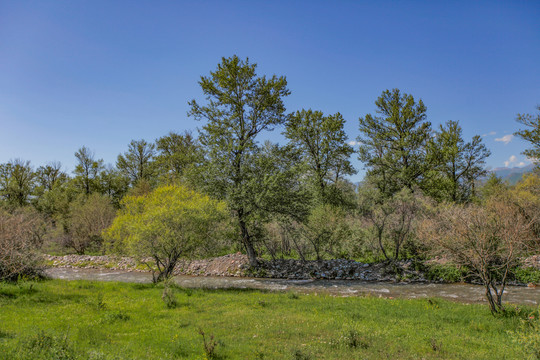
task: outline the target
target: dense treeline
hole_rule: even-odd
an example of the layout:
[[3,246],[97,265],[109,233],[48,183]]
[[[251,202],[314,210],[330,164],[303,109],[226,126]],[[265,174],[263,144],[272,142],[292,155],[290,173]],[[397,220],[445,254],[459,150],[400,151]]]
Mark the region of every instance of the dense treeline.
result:
[[[138,240],[156,241],[160,233],[175,234],[159,226],[151,229],[140,225],[140,209],[160,207],[193,215],[196,205],[216,201],[213,210],[225,206],[230,217],[205,247],[199,227],[186,230],[198,235],[184,239],[205,248],[205,254],[239,250],[246,251],[252,265],[257,266],[258,256],[316,259],[343,257],[393,261],[407,257],[418,258],[441,252],[464,265],[472,266],[463,255],[466,244],[455,250],[438,235],[459,230],[451,225],[463,225],[462,211],[486,211],[484,220],[501,212],[514,219],[521,229],[492,229],[500,244],[490,243],[486,250],[495,265],[515,266],[516,254],[537,253],[539,249],[540,178],[533,173],[511,188],[492,175],[487,179],[485,163],[490,154],[479,135],[465,140],[458,121],[449,121],[435,128],[427,118],[425,103],[397,89],[384,91],[375,102],[375,112],[359,117],[358,151],[352,147],[344,130],[345,121],[341,113],[329,114],[307,108],[289,114],[282,101],[290,94],[285,77],[256,75],[256,65],[234,56],[222,59],[217,69],[199,81],[205,99],[191,101],[189,115],[203,122],[198,134],[171,132],[154,141],[133,140],[113,165],[106,165],[86,145],[74,152],[77,164],[72,174],[67,173],[57,161],[35,168],[27,161],[16,159],[0,165],[0,228],[8,226],[10,215],[38,239],[32,243],[45,244],[47,251],[104,252],[126,252]],[[518,115],[518,121],[529,128],[516,133],[534,145],[526,154],[538,155],[539,115]],[[360,184],[352,184],[347,177],[357,173],[349,159],[357,155],[368,172]],[[261,134],[273,130],[282,131],[288,141],[285,145],[260,141]],[[149,223],[158,218],[178,226],[177,219],[157,214],[143,221]],[[172,195],[194,202],[188,206],[177,206]],[[519,239],[501,236],[503,230],[519,233]],[[212,225],[200,214],[194,224]],[[130,213],[140,226],[127,226]],[[139,246],[147,256],[155,256],[147,246]],[[210,198],[195,201],[191,193]],[[181,250],[174,250],[175,258],[186,256]],[[503,254],[512,245],[512,259]],[[152,195],[155,191],[168,198],[164,200]],[[203,252],[192,250],[188,253],[204,256]],[[430,240],[441,238],[437,244]],[[25,216],[35,221],[24,221]]]

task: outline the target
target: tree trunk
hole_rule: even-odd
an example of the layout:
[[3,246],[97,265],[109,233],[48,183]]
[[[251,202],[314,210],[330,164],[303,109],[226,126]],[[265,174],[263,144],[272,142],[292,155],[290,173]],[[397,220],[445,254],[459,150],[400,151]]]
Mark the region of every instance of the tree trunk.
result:
[[255,250],[245,222],[240,214],[243,214],[239,210],[239,224],[241,232],[242,240],[244,246],[249,260],[250,265],[253,267],[257,267],[259,264],[257,259],[257,255]]

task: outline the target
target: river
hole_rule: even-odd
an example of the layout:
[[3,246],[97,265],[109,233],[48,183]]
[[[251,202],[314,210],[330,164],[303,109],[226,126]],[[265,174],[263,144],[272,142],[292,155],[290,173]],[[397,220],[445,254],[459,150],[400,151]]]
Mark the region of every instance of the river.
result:
[[[412,299],[437,297],[464,303],[481,303],[486,302],[484,294],[485,290],[483,286],[470,284],[401,283],[377,282],[368,282],[356,280],[300,280],[229,277],[174,276],[174,280],[179,286],[189,288],[210,288],[214,289],[225,288],[256,289],[278,291],[292,291],[302,293],[322,293],[337,296],[362,296],[369,295],[390,298],[398,297]],[[150,273],[144,272],[129,272],[118,270],[84,269],[72,268],[50,268],[46,270],[48,276],[55,279],[113,281],[141,283],[151,282],[152,278]],[[516,286],[507,286],[502,300],[507,303],[535,306],[540,305],[540,287],[533,288]]]

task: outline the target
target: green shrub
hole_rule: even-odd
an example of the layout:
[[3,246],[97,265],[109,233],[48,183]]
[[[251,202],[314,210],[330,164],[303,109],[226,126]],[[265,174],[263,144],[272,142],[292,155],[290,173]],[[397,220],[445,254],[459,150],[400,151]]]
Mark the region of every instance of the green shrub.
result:
[[459,267],[452,265],[433,265],[428,267],[426,274],[426,279],[433,281],[440,281],[452,283],[453,282],[462,282],[467,275],[467,269],[463,267]]
[[532,267],[523,268],[519,267],[513,270],[513,273],[515,277],[515,280],[521,283],[527,284],[530,283],[540,284],[540,270]]
[[[222,232],[226,230],[228,215],[225,203],[213,200],[206,196],[191,190],[184,186],[161,186],[145,196],[127,196],[122,201],[122,209],[111,226],[105,233],[105,237],[110,244],[121,242],[126,245],[118,247],[124,248],[133,256],[142,259],[153,258],[155,269],[149,266],[153,270],[154,282],[165,280],[171,276],[178,261],[182,258],[195,258],[212,253],[219,247],[217,242]],[[118,248],[114,244],[108,246],[112,248]]]

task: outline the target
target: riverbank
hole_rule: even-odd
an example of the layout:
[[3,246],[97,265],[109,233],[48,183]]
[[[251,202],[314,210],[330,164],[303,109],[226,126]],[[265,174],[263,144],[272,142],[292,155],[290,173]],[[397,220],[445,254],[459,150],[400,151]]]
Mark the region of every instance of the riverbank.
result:
[[[424,282],[428,281],[423,272],[415,268],[412,261],[401,261],[392,266],[381,263],[371,264],[341,259],[317,261],[303,261],[291,259],[282,259],[270,261],[266,260],[260,260],[260,266],[256,269],[250,268],[247,256],[240,253],[236,253],[219,257],[187,262],[179,262],[174,271],[174,275],[215,276],[242,277],[251,277],[306,280],[311,279],[336,280],[387,281],[413,281]],[[119,270],[148,272],[150,268],[146,265],[128,257],[73,255],[58,256],[44,255],[47,265],[54,267]],[[152,264],[152,259],[146,259],[147,264]],[[399,274],[395,270],[396,266],[400,269]]]
[[[251,269],[247,256],[240,253],[236,253],[219,257],[187,262],[178,262],[173,275],[248,277],[306,280],[310,279],[333,280],[350,280],[402,282],[453,282],[460,281],[460,274],[456,271],[450,276],[432,270],[444,269],[444,261],[433,260],[425,263],[415,263],[411,260],[399,262],[395,264],[377,263],[371,264],[342,259],[315,261],[304,261],[291,259],[261,260],[259,269]],[[47,266],[69,268],[102,269],[149,272],[150,268],[146,265],[128,257],[77,255],[67,255],[61,256],[43,255]],[[540,254],[523,260],[523,269],[532,273],[540,272]],[[523,278],[521,285],[530,283],[533,287],[538,281],[537,276]],[[152,259],[146,259],[148,264],[152,264]],[[519,285],[519,280],[512,284]]]
[[217,290],[170,287],[165,291],[164,285],[110,282],[49,280],[14,284],[0,283],[0,359],[90,359],[94,360],[153,359],[395,359],[489,359],[498,358],[515,359],[526,358],[529,348],[517,342],[522,339],[522,324],[533,309],[529,308],[520,315],[494,318],[486,305],[474,304],[466,305],[432,298],[411,300],[368,297],[346,297],[324,294],[302,294],[240,289]]

